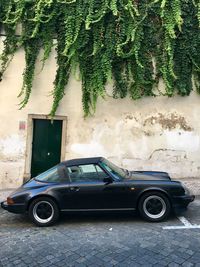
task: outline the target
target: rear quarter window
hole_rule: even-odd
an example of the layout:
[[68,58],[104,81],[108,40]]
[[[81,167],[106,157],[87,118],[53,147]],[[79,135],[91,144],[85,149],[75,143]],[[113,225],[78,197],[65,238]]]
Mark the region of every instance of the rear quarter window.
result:
[[58,182],[60,181],[60,177],[58,171],[58,166],[54,166],[54,167],[44,172],[37,176],[36,176],[35,180],[36,180],[43,182]]

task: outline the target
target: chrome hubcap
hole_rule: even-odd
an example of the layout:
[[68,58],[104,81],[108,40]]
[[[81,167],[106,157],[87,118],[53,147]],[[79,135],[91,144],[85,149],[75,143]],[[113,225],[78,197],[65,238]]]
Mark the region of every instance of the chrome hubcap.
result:
[[153,195],[146,198],[143,204],[143,209],[146,215],[151,218],[153,219],[157,219],[161,217],[165,214],[166,210],[166,205],[165,201],[161,197],[154,195]]
[[54,209],[50,202],[44,201],[38,201],[40,202],[36,203],[33,209],[33,215],[35,219],[36,220],[41,223],[45,223],[50,222],[54,215]]

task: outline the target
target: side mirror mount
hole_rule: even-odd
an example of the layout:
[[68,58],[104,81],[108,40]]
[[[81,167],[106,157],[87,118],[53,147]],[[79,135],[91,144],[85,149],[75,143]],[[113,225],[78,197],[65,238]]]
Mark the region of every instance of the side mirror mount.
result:
[[103,182],[107,185],[113,182],[112,178],[110,177],[105,177],[103,180]]

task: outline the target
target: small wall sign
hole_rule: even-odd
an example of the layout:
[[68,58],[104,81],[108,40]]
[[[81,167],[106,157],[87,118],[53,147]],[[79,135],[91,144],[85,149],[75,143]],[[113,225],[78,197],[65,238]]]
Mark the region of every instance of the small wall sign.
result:
[[19,130],[25,130],[26,128],[26,122],[24,121],[19,121]]

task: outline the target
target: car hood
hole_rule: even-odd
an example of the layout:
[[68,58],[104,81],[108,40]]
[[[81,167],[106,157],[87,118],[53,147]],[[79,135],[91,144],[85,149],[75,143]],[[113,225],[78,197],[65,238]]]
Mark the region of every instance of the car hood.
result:
[[167,172],[151,171],[131,171],[129,177],[126,179],[133,180],[171,180],[171,179],[168,173]]

